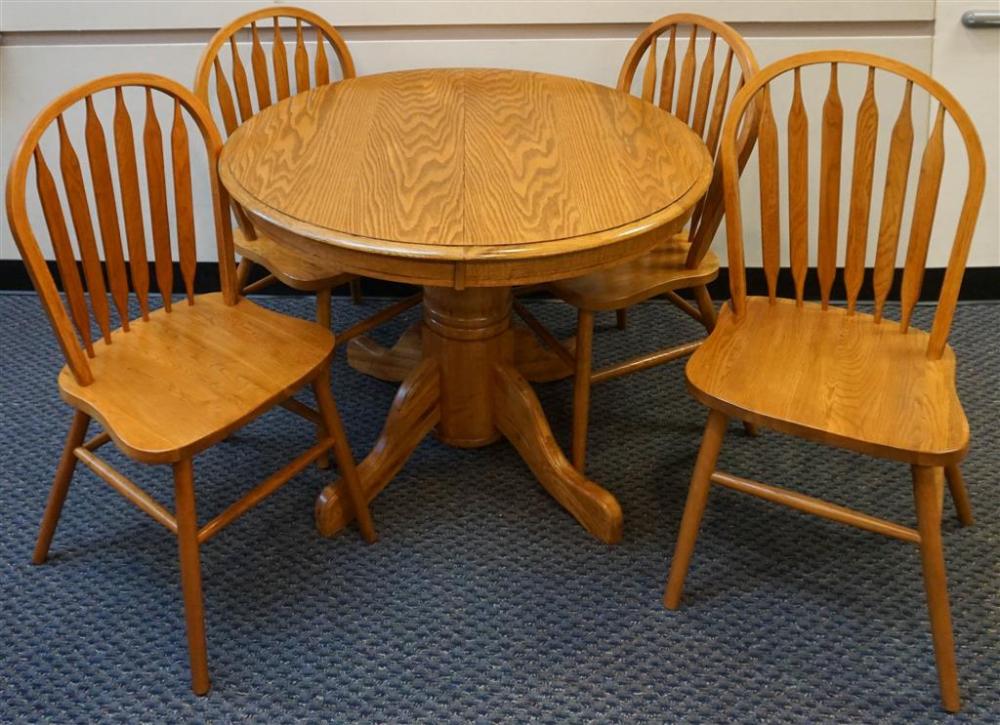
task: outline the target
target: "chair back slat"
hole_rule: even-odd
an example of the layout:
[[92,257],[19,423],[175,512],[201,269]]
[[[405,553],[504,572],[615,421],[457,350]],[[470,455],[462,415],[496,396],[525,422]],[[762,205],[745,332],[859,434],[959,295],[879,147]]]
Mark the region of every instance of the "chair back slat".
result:
[[179,101],[175,99],[171,137],[171,160],[177,233],[178,260],[189,305],[194,303],[194,287],[196,268],[196,246],[192,188],[188,136]]
[[761,98],[758,133],[760,206],[762,256],[769,297],[774,300],[777,292],[777,282],[780,265],[780,214],[777,128],[772,106],[769,89],[765,88]]
[[125,231],[129,254],[129,268],[132,286],[139,304],[142,319],[148,320],[149,308],[149,275],[144,226],[140,196],[140,189],[131,119],[124,101],[121,87],[115,87],[114,139]]
[[839,223],[843,123],[843,107],[840,97],[837,64],[832,62],[827,94],[823,106],[823,122],[821,143],[819,221],[817,243],[817,275],[819,282],[822,303],[825,309],[829,304],[833,285],[836,276]]
[[647,54],[647,59],[642,80],[641,99],[653,104],[656,90],[657,72],[657,61],[656,50],[657,40],[655,37],[651,42]]
[[732,63],[734,55],[734,50],[730,47],[727,52],[722,71],[721,71],[714,101],[708,132],[705,138],[705,142],[710,154],[715,158],[718,148],[718,141],[729,97],[730,78],[732,71]]
[[943,128],[945,111],[943,105],[939,104],[934,125],[923,154],[917,186],[914,210],[901,286],[901,325],[904,331],[908,328],[914,307],[919,298],[940,187],[944,162]]
[[[317,87],[330,83],[329,64],[324,46],[324,34],[321,28],[317,25],[316,30],[316,45],[315,70],[315,83]],[[346,67],[344,70],[344,78],[348,78]]]
[[794,93],[787,123],[788,145],[788,213],[790,260],[797,304],[803,304],[805,280],[808,269],[808,121],[802,95],[800,69],[794,69]]
[[85,185],[78,157],[71,143],[62,114],[57,117],[60,145],[60,168],[83,268],[92,311],[105,342],[110,342],[110,324],[109,309],[104,278],[97,247]]
[[694,84],[696,60],[696,52],[698,25],[692,24],[691,33],[681,66],[676,107],[674,114],[681,120],[688,124]]
[[[788,57],[761,70],[736,94],[722,129],[719,153],[723,172],[731,298],[730,303],[738,325],[747,308],[740,179],[742,129],[752,112],[759,115],[761,234],[766,249],[778,215],[770,208],[777,189],[768,170],[775,169],[770,99],[779,85],[798,84],[806,66],[829,67],[831,81],[824,104],[823,156],[819,187],[820,230],[819,267],[824,310],[829,307],[829,281],[837,275],[834,223],[839,207],[831,201],[839,196],[842,111],[836,75],[866,80],[859,95],[849,172],[851,179],[843,273],[847,315],[857,315],[858,297],[863,286],[874,182],[880,117],[877,96],[901,92],[901,107],[894,119],[884,171],[884,186],[873,277],[875,311],[870,324],[882,324],[894,274],[903,217],[910,216],[900,292],[900,323],[887,328],[886,334],[906,334],[921,295],[932,232],[946,222],[937,207],[944,174],[946,123],[952,121],[966,153],[967,175],[961,209],[949,215],[954,231],[947,267],[926,346],[926,356],[934,361],[944,355],[985,185],[985,160],[981,143],[967,113],[946,88],[925,73],[900,61],[858,51],[816,51]],[[913,199],[907,200],[907,182],[913,150],[914,89],[925,95],[933,114]],[[810,196],[789,193],[790,205],[808,207]],[[790,190],[798,186],[796,164],[790,160],[788,167]],[[774,301],[773,278],[765,248],[765,268],[769,284],[769,297]],[[949,192],[959,193],[961,177],[949,182]],[[790,138],[789,154],[798,154]],[[797,209],[791,208],[788,217],[794,220]]]
[[854,312],[864,276],[874,173],[874,165],[879,119],[878,109],[875,97],[875,69],[870,67],[865,94],[859,106],[856,121],[854,153],[852,165],[853,171],[845,255],[844,280],[849,311]]
[[714,65],[716,50],[716,33],[712,32],[710,36],[708,48],[705,55],[699,75],[698,88],[691,127],[699,136],[703,136],[707,117],[708,105],[715,79]]
[[280,101],[290,96],[290,87],[287,56],[282,34],[279,18],[277,16],[273,18],[274,26],[272,49],[272,56],[275,78],[276,100]]
[[170,312],[172,302],[173,274],[162,136],[153,101],[152,92],[146,89],[146,111],[143,138],[151,229],[154,253],[154,266],[158,289],[163,299],[164,307]]
[[54,179],[45,161],[40,148],[36,146],[34,154],[37,190],[56,259],[57,267],[63,287],[70,305],[71,316],[88,355],[94,357],[89,315],[79,271]]
[[86,112],[85,136],[93,190],[102,242],[108,284],[115,307],[124,328],[128,330],[128,296],[129,290],[116,203],[104,129],[94,109],[92,96],[85,99]]
[[236,110],[229,84],[222,69],[219,59],[216,57],[213,61],[213,66],[216,83],[216,96],[223,119],[223,123],[227,136],[233,132],[239,125],[236,114]]
[[893,280],[911,160],[914,136],[911,110],[913,81],[907,80],[902,105],[892,131],[887,167],[879,232],[873,276],[874,308],[875,319],[880,320]]
[[[232,73],[234,85],[236,92],[241,122],[245,122],[254,115],[252,108],[251,98],[247,74],[241,59],[234,34],[229,39],[230,50],[232,61]],[[206,100],[204,95],[202,100]]]
[[670,26],[670,32],[667,50],[664,57],[661,75],[659,103],[659,107],[669,112],[673,106],[673,99],[676,70],[676,43],[677,25]]
[[[292,76],[295,82],[295,92],[300,93],[331,82],[330,64],[327,45],[332,47],[343,78],[352,78],[355,74],[353,62],[346,44],[336,29],[315,13],[295,7],[282,6],[267,8],[242,15],[218,30],[206,46],[198,65],[195,78],[195,93],[211,108],[210,86],[212,72],[216,74],[216,102],[228,137],[238,125],[272,104],[287,98],[292,94]],[[253,91],[248,72],[240,53],[237,37],[247,33],[250,41],[249,60]],[[231,73],[229,78],[224,77],[219,55],[227,44],[231,58]],[[271,32],[272,44],[269,61],[261,39],[261,32]],[[294,40],[284,37],[294,29]],[[235,104],[229,92],[229,87],[235,92]],[[233,107],[240,112],[237,123]],[[310,84],[310,64],[314,81]],[[314,59],[310,63],[310,51]]]
[[[151,231],[158,284],[164,292],[164,312],[169,314],[172,260],[167,205],[167,188],[162,140],[153,100],[165,97],[173,103],[170,157],[178,235],[178,256],[189,300],[193,300],[194,272],[196,268],[191,159],[187,121],[194,120],[204,144],[204,169],[211,191],[213,219],[224,303],[232,305],[238,302],[231,226],[228,222],[229,196],[220,185],[215,167],[222,141],[208,111],[192,93],[175,82],[157,75],[132,73],[99,78],[63,94],[40,113],[29,126],[15,152],[7,178],[7,212],[11,231],[74,378],[83,386],[94,382],[95,371],[89,360],[100,356],[104,348],[91,333],[96,324],[106,345],[146,323],[129,319],[129,281],[138,298],[143,320],[149,320],[149,278],[146,228]],[[132,122],[123,90],[134,93],[134,104],[146,107],[142,138],[149,198],[147,221],[144,215]],[[45,259],[31,221],[36,206],[41,207],[63,289],[63,297]],[[70,136],[70,125],[79,117],[90,172],[85,175]],[[48,168],[42,149],[51,135],[59,147],[60,182]],[[117,177],[115,185],[105,129],[113,130]],[[122,324],[112,336],[108,289]],[[107,277],[106,284],[94,230],[95,219],[101,233]],[[109,101],[112,91],[115,98],[103,120],[99,93]],[[36,195],[28,194],[27,179],[34,165]],[[73,223],[75,246],[70,234],[65,207]],[[126,265],[122,227],[129,252]]]
[[271,105],[270,83],[265,54],[260,39],[256,22],[251,22],[251,29],[252,44],[251,51],[251,64],[258,105],[258,111],[263,110]]
[[[731,99],[730,89],[739,87],[758,69],[753,53],[740,35],[728,25],[701,15],[682,13],[663,17],[647,26],[634,41],[622,65],[617,86],[620,91],[631,93],[637,73],[642,65],[640,97],[679,117],[702,137],[714,159],[727,107]],[[723,216],[721,168],[717,168],[708,192],[693,208],[689,223],[690,245],[685,263],[688,268],[696,269],[707,254]],[[749,158],[757,133],[756,109],[753,122],[745,127],[741,140],[743,161]],[[688,43],[678,68],[676,44],[680,26],[689,26]],[[700,29],[708,33],[708,43],[699,68],[697,40]],[[667,39],[667,48],[660,62],[656,44],[661,36]],[[716,57],[720,43],[726,50],[724,61],[720,65]],[[732,81],[737,65],[740,73],[738,84]]]
[[296,18],[296,41],[294,55],[294,60],[296,80],[296,92],[300,93],[304,92],[310,88],[309,74],[309,63],[307,50],[305,45],[301,18]]

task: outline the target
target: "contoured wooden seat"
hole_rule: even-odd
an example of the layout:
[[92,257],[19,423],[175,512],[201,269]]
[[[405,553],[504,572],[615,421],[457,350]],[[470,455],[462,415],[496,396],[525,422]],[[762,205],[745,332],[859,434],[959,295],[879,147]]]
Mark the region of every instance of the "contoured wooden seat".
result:
[[[546,287],[550,292],[578,309],[574,378],[572,461],[577,470],[584,471],[591,385],[687,356],[696,348],[699,341],[692,341],[595,370],[591,366],[595,312],[617,310],[619,328],[625,328],[627,307],[662,295],[711,331],[717,315],[706,286],[718,276],[719,260],[710,247],[722,217],[721,173],[718,167],[708,192],[693,209],[688,231],[669,237],[645,256],[583,276],[550,283]],[[759,67],[751,50],[740,34],[725,23],[700,15],[683,13],[666,16],[646,26],[632,45],[621,68],[617,88],[630,94],[638,67],[644,62],[640,97],[677,116],[701,136],[715,158],[725,111],[733,95]],[[744,163],[754,145],[754,124],[747,124],[740,139],[740,154]],[[697,46],[700,35],[709,38],[699,68]],[[692,291],[697,305],[693,305],[676,293],[687,288]],[[668,39],[661,64],[656,45],[665,35]],[[676,45],[686,36],[687,47],[678,63]],[[529,313],[518,305],[517,311],[527,319]],[[539,327],[538,321],[528,320],[532,327]],[[679,33],[680,27],[690,27],[689,31]]]
[[334,348],[334,335],[319,325],[268,310],[242,297],[234,305],[227,304],[222,293],[196,295],[196,304],[174,304],[170,313],[164,307],[151,312],[142,324],[133,323],[128,331],[120,329],[111,332],[111,343],[88,361],[94,381],[82,386],[68,366],[63,368],[58,379],[61,395],[71,405],[95,418],[129,457],[149,463],[173,463],[200,452],[294,393],[328,364]]
[[[279,6],[246,13],[217,31],[204,50],[196,71],[194,88],[197,96],[221,118],[226,137],[256,113],[285,98],[338,80],[356,77],[353,60],[346,43],[335,27],[313,12],[290,6]],[[239,228],[233,231],[235,249],[242,257],[238,270],[239,285],[244,294],[258,291],[276,282],[317,295],[316,320],[328,328],[331,323],[331,290],[348,283],[355,303],[362,299],[360,278],[326,262],[310,258],[284,245],[252,226],[243,212],[235,208]],[[421,301],[418,294],[389,306],[339,334],[339,345],[391,319]],[[249,74],[242,58],[237,40],[241,33],[251,41]],[[258,24],[264,22],[270,26],[263,34],[272,43],[270,71]],[[258,281],[247,284],[254,263],[268,270],[269,274]],[[294,38],[292,51],[287,50],[285,40],[291,34]],[[310,45],[314,56],[310,61]]]
[[914,464],[937,466],[956,464],[965,454],[969,440],[969,427],[955,388],[955,356],[949,346],[938,360],[926,357],[930,334],[913,328],[902,334],[899,321],[877,320],[873,315],[806,302],[799,306],[794,300],[747,297],[744,317],[739,320],[728,305],[721,310],[715,330],[690,359],[685,371],[690,392],[702,403],[741,420],[867,454]]
[[[67,361],[58,379],[61,396],[76,410],[43,516],[33,562],[45,562],[78,459],[150,517],[177,535],[193,691],[204,695],[209,688],[199,552],[201,544],[333,449],[362,532],[370,542],[376,536],[330,387],[329,366],[335,343],[329,328],[266,310],[239,295],[229,217],[230,201],[215,172],[221,140],[207,110],[191,92],[169,79],[147,74],[125,74],[98,79],[67,92],[36,116],[17,149],[7,178],[6,205],[12,233]],[[193,456],[278,404],[298,413],[318,428],[318,441],[201,527],[195,505]],[[191,171],[195,157],[210,187],[213,222],[205,235],[215,238],[222,291],[214,294],[194,294],[198,234]],[[176,510],[172,513],[94,451],[111,441],[135,461],[172,465]],[[31,217],[44,218],[65,297],[65,306],[32,227]],[[73,144],[74,119],[84,118],[85,168]],[[308,384],[313,388],[318,410],[290,397]],[[173,300],[175,248],[184,297]],[[134,129],[128,106],[144,108],[142,129]],[[28,181],[32,167],[38,202],[29,208]],[[151,282],[162,295],[162,308],[150,309]],[[135,136],[141,138],[144,185],[140,183]],[[86,440],[91,419],[97,420],[105,430]],[[45,158],[58,156],[59,185]],[[188,144],[191,121],[203,143]],[[131,292],[140,314],[133,320]],[[100,118],[111,115],[110,134]]]
[[[663,601],[669,609],[677,608],[712,483],[820,516],[919,545],[942,701],[946,710],[958,711],[960,699],[941,535],[944,482],[948,481],[961,524],[972,524],[971,508],[958,465],[969,445],[969,428],[955,389],[955,356],[947,342],[984,188],[985,164],[980,141],[966,112],[947,90],[924,73],[901,62],[871,54],[847,51],[820,51],[793,56],[764,68],[736,95],[724,126],[721,144],[731,297],[710,337],[689,359],[686,370],[689,391],[710,409],[685,508]],[[911,464],[917,523],[916,529],[792,491],[714,469],[730,417],[834,446]],[[748,245],[739,180],[741,163],[737,131],[751,105],[758,106],[759,233],[768,297],[747,297],[743,252]],[[815,269],[810,265],[809,182],[809,124],[801,76],[813,72],[830,74],[822,112]],[[934,229],[953,243],[931,330],[925,333],[912,327],[913,312],[924,285],[925,265]],[[839,78],[851,72],[864,84],[856,115],[844,245],[839,230],[844,117]],[[788,273],[782,268],[779,132],[772,101],[777,88],[791,96],[786,124],[787,256],[795,299],[778,298],[778,277]],[[942,189],[947,118],[962,142],[954,169],[962,176],[943,192],[962,195],[961,210],[950,219],[935,218]],[[914,143],[915,90],[931,107],[931,129],[922,153],[914,192],[907,194]],[[901,98],[899,109],[886,115],[892,124],[884,173],[875,178],[879,123],[877,88]],[[888,320],[886,302],[893,287],[897,254],[905,249],[905,262],[899,287],[899,321]],[[857,308],[870,257],[874,309],[870,315]],[[882,187],[877,227],[872,224],[872,190]],[[818,281],[820,301],[804,300],[808,278]],[[837,281],[847,297],[844,308],[830,302]],[[899,245],[904,218],[909,220],[907,243]]]

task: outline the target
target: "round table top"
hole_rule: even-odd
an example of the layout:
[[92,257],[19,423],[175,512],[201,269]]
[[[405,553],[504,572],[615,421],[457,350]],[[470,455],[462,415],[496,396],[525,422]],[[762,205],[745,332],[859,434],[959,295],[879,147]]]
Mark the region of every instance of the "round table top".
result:
[[[486,263],[563,255],[570,275],[574,253],[597,250],[683,220],[711,182],[712,162],[705,145],[688,126],[663,110],[625,93],[581,80],[530,72],[490,69],[426,69],[359,77],[314,89],[265,109],[240,127],[225,144],[219,162],[220,179],[238,203],[269,232],[319,242],[354,253],[345,259],[353,270],[370,274],[379,263],[356,255],[394,256],[431,261]],[[605,265],[615,262],[615,254],[604,254]],[[592,253],[581,264],[596,266]]]

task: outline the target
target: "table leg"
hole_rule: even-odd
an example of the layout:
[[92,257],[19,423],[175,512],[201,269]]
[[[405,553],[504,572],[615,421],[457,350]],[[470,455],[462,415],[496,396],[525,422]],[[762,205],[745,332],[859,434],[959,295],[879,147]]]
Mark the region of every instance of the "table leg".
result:
[[[562,453],[553,436],[536,395],[518,368],[514,348],[517,336],[511,325],[511,290],[507,288],[486,288],[462,290],[428,287],[424,293],[424,319],[422,329],[422,361],[406,378],[396,397],[383,430],[372,452],[357,466],[362,488],[370,502],[404,464],[405,460],[433,427],[439,440],[455,447],[482,447],[505,437],[513,444],[545,489],[593,535],[606,543],[616,543],[622,536],[622,511],[614,496],[576,471]],[[316,508],[317,528],[329,537],[350,522],[351,512],[337,485],[330,484],[320,495]]]
[[494,403],[497,425],[531,469],[543,487],[595,537],[606,543],[618,543],[622,538],[623,518],[620,505],[612,494],[586,478],[573,467],[555,441],[539,402],[528,382],[511,365],[501,364],[495,367]]

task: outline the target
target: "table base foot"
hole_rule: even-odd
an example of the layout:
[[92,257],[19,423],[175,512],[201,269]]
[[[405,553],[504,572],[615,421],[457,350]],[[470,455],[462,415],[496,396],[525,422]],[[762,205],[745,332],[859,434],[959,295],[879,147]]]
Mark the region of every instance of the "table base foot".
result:
[[[370,454],[358,465],[357,470],[363,492],[369,502],[374,499],[403,466],[413,451],[439,421],[440,378],[438,362],[433,359],[426,359],[412,372],[396,394],[384,427]],[[353,512],[338,481],[324,487],[316,502],[315,517],[317,528],[321,535],[331,537],[348,525],[353,518]]]
[[495,367],[496,384],[494,402],[497,426],[517,450],[543,487],[595,537],[608,544],[618,543],[622,539],[623,517],[620,505],[611,493],[584,477],[571,465],[556,442],[537,398],[527,381],[511,366],[502,364]]

